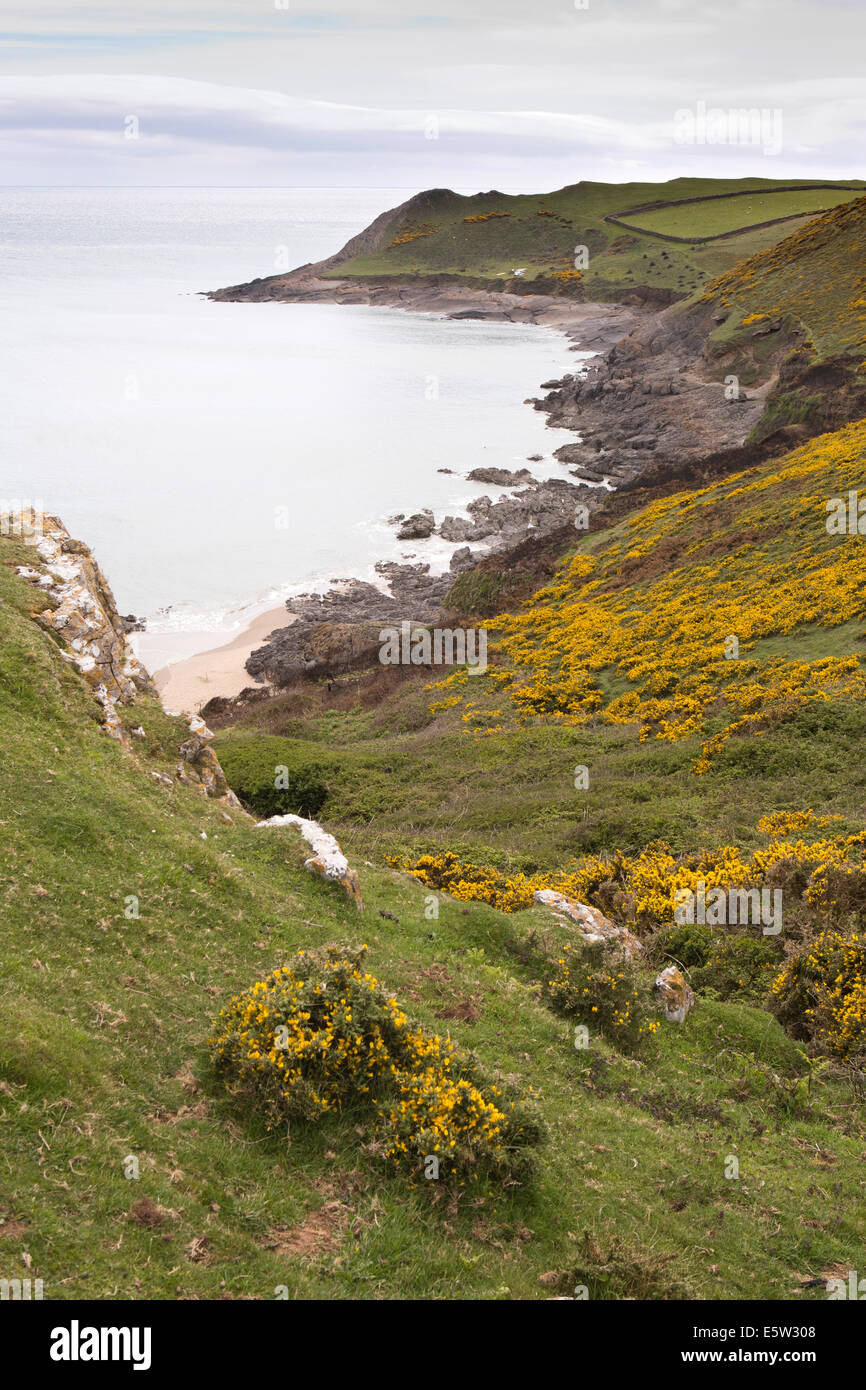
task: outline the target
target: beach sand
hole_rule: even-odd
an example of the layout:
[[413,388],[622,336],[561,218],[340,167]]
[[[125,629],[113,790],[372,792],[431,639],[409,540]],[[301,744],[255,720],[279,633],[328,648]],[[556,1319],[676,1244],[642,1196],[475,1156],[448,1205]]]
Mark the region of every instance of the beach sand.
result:
[[239,694],[241,689],[258,684],[246,670],[244,663],[251,652],[262,645],[274,630],[288,626],[294,619],[283,605],[261,614],[245,629],[236,634],[231,641],[219,647],[167,665],[154,673],[153,678],[165,708],[174,712],[194,714],[214,696],[230,698]]

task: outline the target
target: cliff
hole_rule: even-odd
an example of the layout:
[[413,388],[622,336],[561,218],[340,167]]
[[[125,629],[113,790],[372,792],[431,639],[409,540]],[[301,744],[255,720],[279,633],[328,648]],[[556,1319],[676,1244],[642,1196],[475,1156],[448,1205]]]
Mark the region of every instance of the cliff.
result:
[[[73,538],[59,519],[48,516],[31,539],[27,562],[16,564],[16,573],[39,592],[39,605],[33,609],[33,618],[57,639],[63,659],[75,666],[101,709],[102,730],[132,752],[135,739],[146,737],[139,726],[131,730],[121,717],[121,708],[134,706],[140,693],[158,699],[155,686],[128,646],[128,621],[120,616],[112,591],[87,544]],[[186,737],[178,744],[178,762],[173,776],[180,782],[193,785],[208,796],[240,809],[211,745],[213,735],[201,719],[195,718],[189,724]]]

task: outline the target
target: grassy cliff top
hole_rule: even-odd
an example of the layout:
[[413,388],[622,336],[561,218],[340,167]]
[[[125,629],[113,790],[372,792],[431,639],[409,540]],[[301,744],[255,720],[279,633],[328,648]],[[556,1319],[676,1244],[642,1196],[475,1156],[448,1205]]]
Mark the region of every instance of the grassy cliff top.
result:
[[574,292],[575,247],[585,246],[590,259],[582,274],[582,291],[588,299],[616,298],[632,287],[648,287],[684,296],[746,257],[772,246],[798,223],[783,219],[809,218],[866,187],[860,180],[815,186],[815,181],[756,179],[727,180],[682,178],[663,183],[608,184],[585,181],[545,195],[508,195],[495,191],[465,197],[443,189],[425,191],[379,219],[332,260],[328,274],[370,277],[437,274],[498,282],[549,282]]

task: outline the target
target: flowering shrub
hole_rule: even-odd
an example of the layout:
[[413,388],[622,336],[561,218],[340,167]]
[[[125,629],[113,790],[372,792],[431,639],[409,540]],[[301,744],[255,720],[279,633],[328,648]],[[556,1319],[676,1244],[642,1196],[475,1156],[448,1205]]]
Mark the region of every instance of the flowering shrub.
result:
[[633,1048],[646,1037],[653,1035],[660,1027],[649,990],[638,973],[624,958],[621,951],[605,942],[564,945],[561,955],[548,962],[547,994],[553,1006],[561,1013],[587,1026],[590,1032],[600,1031],[626,1049]]
[[387,249],[392,249],[409,243],[415,240],[434,234],[440,230],[438,226],[426,223],[408,223],[402,232],[397,235],[388,245]]
[[846,936],[838,931],[827,930],[787,961],[771,985],[771,1008],[779,1020],[793,1036],[810,1040],[822,1050],[841,1058],[862,1060],[866,1055],[866,937],[856,932]]
[[[753,889],[787,882],[789,897],[801,897],[807,911],[836,915],[866,911],[866,830],[852,834],[815,840],[785,838],[773,831],[769,846],[749,854],[733,844],[677,856],[666,841],[653,841],[637,854],[589,855],[563,870],[531,875],[506,873],[491,866],[461,863],[455,853],[427,854],[414,861],[405,857],[388,858],[389,865],[407,872],[426,885],[464,901],[482,901],[510,913],[531,907],[535,891],[548,888],[606,911],[614,899],[617,918],[637,931],[671,923],[681,889],[697,893],[701,884],[708,895],[715,888]],[[814,828],[822,818],[815,817],[808,823]]]
[[[531,905],[536,882],[520,874],[510,877],[490,866],[461,864],[456,854],[450,852],[424,855],[413,863],[404,856],[389,856],[386,861],[392,867],[406,872],[428,886],[442,891],[459,900],[485,902],[506,912],[519,911]],[[538,886],[549,886],[546,881]]]
[[[830,629],[860,617],[866,576],[866,538],[828,535],[826,499],[860,486],[866,449],[866,420],[807,443],[784,460],[697,489],[661,498],[633,515],[595,557],[579,553],[563,563],[551,583],[539,590],[521,611],[490,620],[491,666],[486,675],[474,675],[470,693],[464,672],[453,672],[435,685],[451,698],[473,696],[466,728],[474,732],[488,704],[497,706],[499,727],[540,719],[577,727],[595,721],[636,726],[641,740],[677,741],[700,734],[702,745],[693,767],[696,774],[708,773],[733,737],[756,734],[795,717],[812,704],[866,696],[866,669],[859,655],[828,656],[812,661],[758,653],[758,642],[806,627]],[[606,692],[612,679],[628,687],[611,699]]]
[[385,1131],[386,1157],[392,1164],[417,1171],[431,1154],[438,1157],[440,1177],[468,1172],[518,1180],[530,1176],[532,1165],[526,1148],[541,1141],[541,1127],[527,1112],[504,1099],[502,1087],[482,1081],[471,1059],[448,1040],[418,1032],[409,1038],[410,1065],[394,1074],[394,1098],[379,1108]]
[[480,1074],[474,1059],[447,1040],[411,1026],[404,1012],[376,978],[362,968],[367,948],[328,947],[298,952],[291,965],[281,967],[239,995],[220,1012],[210,1044],[213,1065],[231,1094],[246,1096],[264,1112],[269,1128],[293,1119],[308,1122],[350,1107],[372,1108],[380,1128],[379,1149],[391,1164],[417,1171],[429,1155],[438,1157],[441,1177],[471,1172],[511,1178],[527,1176],[530,1166],[524,1148],[540,1141],[540,1128]]
[[757,830],[761,833],[775,836],[801,830],[813,829],[817,830],[826,829],[835,820],[839,820],[838,816],[825,815],[820,816],[810,809],[801,811],[780,811],[771,813],[760,818],[757,823]]

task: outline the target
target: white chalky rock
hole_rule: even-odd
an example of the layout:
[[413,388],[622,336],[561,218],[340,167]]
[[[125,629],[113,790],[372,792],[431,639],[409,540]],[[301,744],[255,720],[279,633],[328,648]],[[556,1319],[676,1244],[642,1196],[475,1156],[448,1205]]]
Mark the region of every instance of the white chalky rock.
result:
[[356,870],[351,868],[336,839],[315,821],[292,814],[274,816],[257,824],[257,828],[277,828],[285,826],[293,826],[300,830],[302,836],[313,851],[313,855],[305,861],[305,869],[330,881],[340,883],[359,909],[363,908],[359,878]]
[[589,942],[608,941],[620,947],[627,959],[631,960],[643,955],[643,946],[639,939],[625,928],[616,926],[597,909],[570,899],[553,889],[536,890],[533,896],[535,902],[551,907],[554,911],[563,913],[568,919],[576,924],[583,939]]

